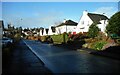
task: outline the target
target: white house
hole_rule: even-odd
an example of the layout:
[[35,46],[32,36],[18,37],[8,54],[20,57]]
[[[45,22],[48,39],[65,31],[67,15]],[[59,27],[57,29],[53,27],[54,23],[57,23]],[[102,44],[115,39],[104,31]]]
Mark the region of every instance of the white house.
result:
[[61,34],[65,32],[67,33],[72,32],[72,33],[76,31],[75,30],[77,25],[77,23],[71,20],[64,20],[64,22],[57,26],[56,27],[56,32],[57,34]]
[[54,26],[50,26],[49,28],[48,35],[56,35],[57,34],[56,27]]
[[48,30],[50,29],[44,28],[43,32],[43,36],[48,35]]
[[44,28],[41,27],[39,33],[40,36],[43,36]]
[[76,33],[83,32],[88,32],[89,28],[89,26],[93,23],[97,23],[98,29],[99,27],[102,32],[105,32],[106,26],[108,23],[108,19],[105,15],[101,14],[88,13],[87,11],[83,11],[83,15],[82,15],[80,20],[76,28]]

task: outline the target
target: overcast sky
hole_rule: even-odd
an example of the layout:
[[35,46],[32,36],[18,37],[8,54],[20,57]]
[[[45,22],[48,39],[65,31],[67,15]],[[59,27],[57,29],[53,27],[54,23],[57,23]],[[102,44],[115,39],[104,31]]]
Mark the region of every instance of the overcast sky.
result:
[[91,13],[98,13],[100,14],[105,13],[105,15],[109,18],[116,12],[118,11],[118,2],[2,2],[2,18],[4,21],[6,26],[8,24],[6,23],[11,23],[16,27],[21,26],[25,28],[29,27],[33,28],[34,27],[43,27],[47,28],[52,25],[54,25],[64,20],[65,19],[70,19],[76,22],[79,22],[81,15],[82,17],[82,13],[85,9],[86,10]]

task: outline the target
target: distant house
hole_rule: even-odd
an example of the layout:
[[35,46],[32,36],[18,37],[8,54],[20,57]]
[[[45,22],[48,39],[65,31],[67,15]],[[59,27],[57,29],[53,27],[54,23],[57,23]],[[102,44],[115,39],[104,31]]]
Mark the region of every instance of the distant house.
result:
[[48,35],[56,35],[57,34],[56,29],[56,27],[54,26],[50,26],[49,28]]
[[88,13],[87,11],[83,11],[83,14],[78,24],[76,29],[76,33],[83,32],[88,32],[89,28],[92,23],[97,23],[98,29],[99,27],[101,31],[104,32],[105,32],[106,26],[108,23],[108,19],[105,15],[101,14]]
[[44,28],[41,27],[39,33],[40,36],[43,36]]
[[44,28],[43,32],[43,36],[48,35],[48,30],[50,29]]
[[56,27],[56,32],[57,34],[61,34],[65,32],[67,33],[71,32],[71,33],[75,32],[75,31],[77,24],[77,23],[71,20],[64,20],[64,22],[57,26]]

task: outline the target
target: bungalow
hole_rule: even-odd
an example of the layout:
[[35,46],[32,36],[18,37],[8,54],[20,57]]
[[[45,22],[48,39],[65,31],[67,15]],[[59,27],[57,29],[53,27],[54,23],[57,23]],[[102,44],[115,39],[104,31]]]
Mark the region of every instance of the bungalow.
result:
[[56,27],[56,32],[57,34],[61,34],[65,32],[67,33],[72,32],[72,34],[75,30],[77,25],[77,23],[71,20],[64,20],[64,22],[57,26]]
[[40,36],[43,36],[44,29],[45,28],[41,27],[39,33]]
[[46,35],[48,35],[48,30],[50,29],[44,28],[43,33],[44,37]]
[[101,31],[105,33],[106,27],[106,26],[108,23],[108,19],[105,15],[101,14],[88,13],[87,11],[83,11],[83,14],[78,24],[76,29],[76,33],[83,32],[88,32],[89,28],[92,23],[97,23],[98,29],[99,27]]
[[49,28],[48,35],[56,35],[57,34],[56,29],[56,27],[54,26],[50,26]]

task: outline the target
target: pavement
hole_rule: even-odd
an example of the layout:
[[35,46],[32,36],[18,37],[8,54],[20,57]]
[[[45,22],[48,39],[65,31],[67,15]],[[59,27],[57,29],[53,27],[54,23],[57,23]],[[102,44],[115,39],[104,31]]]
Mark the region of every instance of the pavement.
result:
[[[12,54],[8,57],[10,58],[5,61],[7,62],[3,62],[2,69],[2,75],[15,75],[13,74],[18,75],[23,75],[21,74],[30,75],[38,75],[36,74],[41,75],[43,74],[44,75],[50,74],[49,75],[53,73],[46,67],[45,66],[43,62],[29,49],[23,41],[20,41],[15,47],[13,51],[12,49]],[[5,60],[5,58],[3,55],[3,59]]]

